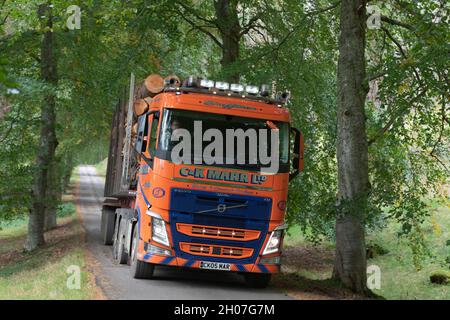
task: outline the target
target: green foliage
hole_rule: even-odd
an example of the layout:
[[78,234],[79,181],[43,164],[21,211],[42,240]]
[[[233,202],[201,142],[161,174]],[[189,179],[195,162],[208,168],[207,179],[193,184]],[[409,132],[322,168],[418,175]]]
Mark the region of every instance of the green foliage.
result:
[[[445,245],[450,233],[450,208],[445,205],[432,205],[435,210],[432,216],[426,217],[422,227],[425,234],[425,240],[431,254],[423,259],[423,269],[417,270],[413,263],[414,257],[410,245],[410,241],[404,237],[399,238],[396,234],[402,230],[401,224],[392,219],[388,220],[384,227],[368,235],[366,239],[368,249],[379,246],[383,252],[389,250],[383,254],[376,255],[368,261],[368,265],[375,265],[380,267],[381,273],[381,288],[373,290],[374,293],[390,300],[423,300],[449,300],[449,285],[437,285],[430,282],[430,276],[437,270],[450,271],[450,265],[444,261],[449,254],[449,247]],[[289,274],[295,269],[296,273],[304,277],[300,282],[304,283],[308,279],[328,279],[333,269],[334,243],[326,241],[317,246],[312,246],[306,242],[299,227],[291,227],[289,235],[285,237],[286,255],[284,265],[289,267]],[[433,231],[436,225],[440,226],[440,232]]]
[[16,83],[8,76],[7,66],[8,68],[8,62],[7,58],[3,57],[0,54],[0,94],[4,94],[7,95],[8,93],[8,89],[13,89],[16,87]]
[[450,269],[450,254],[447,258],[446,256],[445,262],[448,268]]
[[5,220],[1,220],[0,223],[0,229],[1,233],[0,237],[2,238],[5,236],[12,236],[17,235],[15,234],[19,232],[23,233],[23,231],[28,222],[28,218],[24,215],[20,215],[15,217],[14,218],[14,219]]
[[[407,231],[407,236],[412,253],[413,259],[413,263],[416,269],[420,271],[423,267],[423,264],[425,259],[430,256],[430,252],[425,242],[425,236],[423,231],[419,224],[415,224],[411,229]],[[404,223],[402,232],[404,232],[405,225]]]
[[70,216],[75,214],[76,210],[75,206],[73,203],[69,202],[70,203],[64,203],[60,204],[57,208],[57,217],[61,218]]
[[[4,4],[10,12],[8,31],[0,30],[0,52],[6,59],[0,59],[0,96],[9,87],[19,88],[20,94],[7,97],[10,110],[0,117],[0,220],[26,214],[29,209],[33,169],[39,133],[39,105],[48,89],[57,92],[58,171],[61,177],[67,176],[78,163],[97,163],[105,158],[108,151],[109,133],[113,111],[132,71],[140,81],[149,73],[176,74],[182,78],[194,73],[218,80],[238,70],[244,84],[273,84],[277,92],[288,89],[292,96],[290,105],[293,126],[300,128],[305,136],[305,171],[290,184],[287,219],[291,225],[298,225],[308,240],[315,242],[334,238],[335,217],[346,207],[337,203],[336,118],[336,73],[339,5],[330,0],[237,1],[243,30],[253,16],[259,17],[242,37],[239,59],[225,71],[220,68],[221,48],[199,28],[201,20],[209,26],[204,29],[219,38],[217,30],[208,21],[216,17],[211,1],[183,1],[187,6],[187,16],[180,15],[180,1],[149,1],[145,0],[121,1],[54,1],[54,30],[59,80],[57,88],[46,87],[39,80],[40,67],[39,54],[42,31],[36,13],[38,1],[18,0]],[[390,1],[376,1],[369,3],[380,7],[384,16],[402,23],[393,24],[383,21],[381,29],[368,30],[366,48],[368,81],[373,99],[368,99],[366,108],[369,155],[370,192],[367,196],[367,215],[365,219],[369,235],[378,232],[392,221],[401,223],[399,236],[410,241],[418,269],[427,252],[422,225],[434,209],[427,199],[444,195],[441,186],[448,182],[450,134],[448,109],[449,87],[449,3],[431,0],[418,2]],[[81,30],[68,30],[65,24],[67,18],[66,7],[77,3],[82,9]]]
[[380,255],[384,255],[389,253],[389,250],[385,248],[381,245],[379,243],[371,242],[372,243],[369,242],[366,246],[366,255],[367,259],[371,259]]

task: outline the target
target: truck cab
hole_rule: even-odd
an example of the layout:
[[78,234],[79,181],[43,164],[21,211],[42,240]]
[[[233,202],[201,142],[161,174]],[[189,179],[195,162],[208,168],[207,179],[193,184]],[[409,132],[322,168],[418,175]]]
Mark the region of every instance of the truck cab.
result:
[[[135,119],[136,135],[130,138],[131,152],[119,154],[121,149],[114,140],[121,125],[113,124],[109,158],[121,160],[108,162],[105,190],[111,190],[112,178],[120,175],[114,164],[128,158],[129,185],[120,192],[106,194],[102,215],[102,229],[105,244],[113,244],[113,258],[118,263],[129,263],[133,278],[152,278],[154,269],[159,265],[242,273],[250,286],[267,287],[271,275],[280,271],[283,238],[286,227],[285,218],[289,180],[294,178],[303,168],[303,138],[300,131],[291,127],[289,111],[280,99],[270,99],[257,93],[252,94],[224,89],[220,86],[201,86],[205,82],[186,83],[182,86],[168,86],[159,94],[147,99],[148,110]],[[268,155],[276,162],[275,170],[267,164]],[[115,119],[126,118],[116,114]],[[124,108],[118,106],[118,114]],[[264,139],[263,130],[268,132]]]

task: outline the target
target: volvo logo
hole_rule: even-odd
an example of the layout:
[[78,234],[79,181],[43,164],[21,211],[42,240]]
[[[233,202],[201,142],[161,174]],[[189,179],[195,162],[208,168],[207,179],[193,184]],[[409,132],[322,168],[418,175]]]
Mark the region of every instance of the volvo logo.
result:
[[233,209],[247,207],[247,204],[236,205],[228,206],[225,204],[220,204],[216,207],[218,208],[212,209],[204,210],[196,212],[197,213],[202,213],[215,212],[222,213],[229,209]]

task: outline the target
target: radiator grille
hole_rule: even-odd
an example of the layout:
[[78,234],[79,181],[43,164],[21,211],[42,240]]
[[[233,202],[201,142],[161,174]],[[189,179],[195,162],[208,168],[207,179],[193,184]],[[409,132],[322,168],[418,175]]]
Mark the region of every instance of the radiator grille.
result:
[[186,235],[196,237],[209,238],[222,239],[244,241],[249,241],[258,239],[260,235],[260,231],[255,230],[251,230],[231,228],[217,227],[187,224],[177,223],[177,231]]
[[253,249],[249,248],[243,248],[213,245],[190,243],[180,242],[180,249],[184,252],[191,254],[197,255],[218,257],[231,258],[236,258],[241,259],[250,257],[253,253]]

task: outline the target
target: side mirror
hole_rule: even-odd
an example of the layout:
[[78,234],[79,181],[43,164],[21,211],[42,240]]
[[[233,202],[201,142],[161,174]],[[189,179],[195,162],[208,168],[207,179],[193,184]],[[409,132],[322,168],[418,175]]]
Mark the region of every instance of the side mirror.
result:
[[147,144],[147,139],[144,139],[147,137],[148,125],[148,114],[145,114],[138,117],[137,138],[136,136],[135,150],[140,154],[146,150]]
[[291,134],[294,135],[294,143],[292,157],[293,171],[290,173],[289,178],[290,181],[294,179],[302,170],[303,172],[304,164],[304,158],[303,160],[304,152],[304,142],[303,135],[299,130],[295,128],[291,128]]

